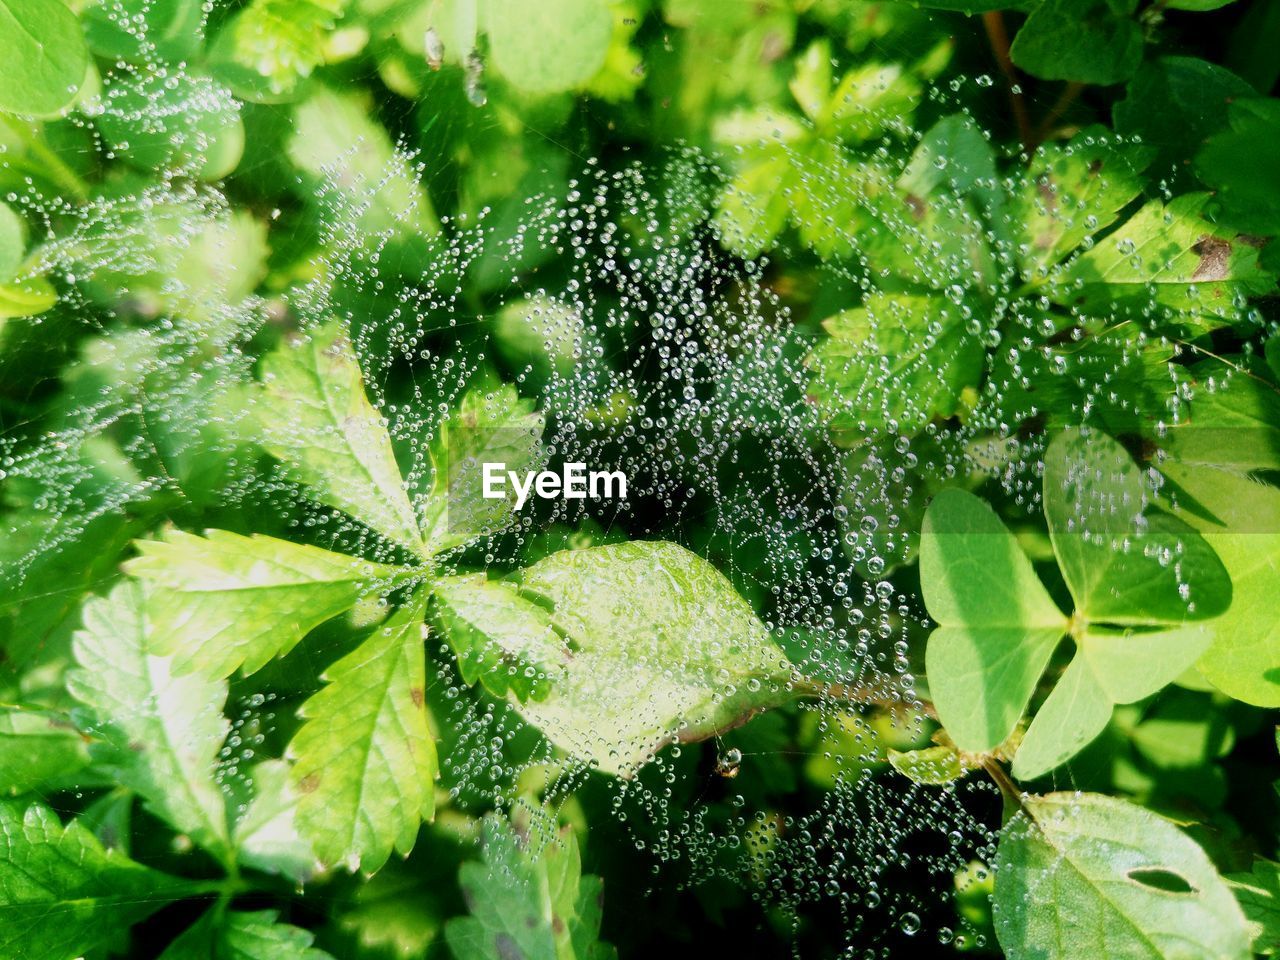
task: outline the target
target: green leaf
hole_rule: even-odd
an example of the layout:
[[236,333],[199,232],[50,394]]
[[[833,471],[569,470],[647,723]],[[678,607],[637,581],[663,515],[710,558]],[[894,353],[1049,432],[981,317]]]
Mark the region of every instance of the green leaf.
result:
[[234,170],[242,155],[245,135],[237,104],[226,87],[207,76],[168,70],[138,69],[114,72],[93,120],[103,139],[104,146],[139,170],[194,175],[206,180],[222,179]]
[[1142,193],[1141,174],[1151,161],[1151,149],[1124,141],[1100,127],[1089,127],[1064,144],[1049,143],[1038,148],[1011,204],[1011,214],[1021,234],[1019,247],[1024,275],[1036,280],[1049,276],[1049,269],[1116,220],[1122,209]]
[[1233,606],[1214,623],[1215,640],[1198,663],[1199,669],[1214,686],[1237,699],[1263,707],[1280,707],[1280,621],[1270,613],[1280,578],[1280,490],[1242,475],[1210,467],[1167,462],[1160,468],[1190,499],[1191,504],[1211,512],[1208,519],[1197,517],[1193,509],[1183,509],[1182,516],[1199,527],[1232,578]]
[[497,960],[513,956],[531,960],[609,960],[617,955],[613,948],[598,941],[601,916],[602,881],[594,875],[583,876],[576,837],[569,828],[557,832],[546,813],[529,824],[529,808],[518,805],[511,820],[492,813],[484,819],[484,863],[467,863],[460,868],[459,881],[471,915],[448,921],[445,930],[447,942],[457,960]]
[[86,828],[74,821],[64,828],[52,810],[38,803],[25,808],[12,803],[0,803],[0,955],[31,960],[68,960],[109,944],[134,924],[187,893],[192,884],[149,869],[112,850],[108,852]]
[[1231,603],[1231,581],[1211,547],[1188,525],[1167,515],[1143,515],[1150,495],[1138,468],[1123,447],[1103,434],[1071,429],[1055,437],[1044,457],[1044,509],[1054,550],[1076,606],[1076,614],[1091,621],[1133,625],[1176,624],[1220,615]]
[[311,947],[315,935],[301,928],[277,922],[278,912],[271,910],[255,912],[224,911],[214,907],[170,944],[159,960],[333,960],[327,952]]
[[325,864],[344,863],[370,874],[383,865],[394,849],[407,855],[415,843],[420,820],[433,817],[437,757],[426,714],[423,611],[424,599],[419,595],[371,633],[356,649],[324,671],[327,686],[306,701],[299,713],[306,720],[289,746],[295,761],[293,777],[300,795],[296,818],[299,831],[313,843],[317,857]]
[[86,738],[79,733],[69,719],[55,712],[12,706],[0,706],[0,792],[15,795],[42,788],[54,781],[61,781],[79,771],[88,764],[90,758]]
[[1113,106],[1113,117],[1116,131],[1124,136],[1141,138],[1142,143],[1157,150],[1156,168],[1162,172],[1187,162],[1206,138],[1226,127],[1228,107],[1231,101],[1257,95],[1248,83],[1228,70],[1207,61],[1191,57],[1166,56],[1145,63],[1128,85],[1126,97]]
[[900,773],[916,783],[937,786],[953,782],[968,773],[968,768],[953,747],[939,745],[906,752],[890,749],[887,754],[889,763]]
[[1221,960],[1246,960],[1250,955],[1244,918],[1229,889],[1201,848],[1164,818],[1123,801],[1093,794],[1056,793],[1023,800],[1024,806],[1002,830],[995,866],[994,920],[999,941],[1010,960],[1076,960],[1082,956],[1148,958],[1155,960],[1198,958]]
[[523,597],[511,583],[489,580],[482,575],[442,578],[433,585],[433,618],[440,634],[447,638],[458,659],[459,672],[469,685],[479,681],[493,695],[504,698],[510,691],[518,700],[545,699],[553,684],[562,677],[569,654],[561,638],[552,627],[549,611]]
[[955,414],[963,389],[978,382],[985,354],[981,342],[971,328],[977,324],[977,306],[966,301],[958,305],[941,296],[872,294],[863,307],[845,311],[823,321],[829,337],[819,344],[807,361],[814,375],[808,390],[835,430],[862,433],[887,431],[909,435],[919,432],[935,417]]
[[148,608],[153,627],[151,639],[153,652],[172,656],[173,671],[180,673],[197,670],[209,676],[226,676],[240,668],[247,676],[293,648],[312,629],[353,607],[360,600],[389,590],[405,571],[317,548],[259,535],[247,537],[227,531],[209,530],[201,537],[170,528],[160,540],[135,542],[141,555],[125,563],[125,571],[154,585]]
[[1256,859],[1253,864],[1252,872],[1226,875],[1226,879],[1242,909],[1246,918],[1254,952],[1269,955],[1280,952],[1280,864],[1264,859]]
[[1067,761],[1095,739],[1110,721],[1114,704],[1132,703],[1158,692],[1190,669],[1213,641],[1214,633],[1207,626],[1198,624],[1166,631],[1116,631],[1092,627],[1076,639],[1076,655],[1039,710],[1018,746],[1012,769],[1015,778],[1034,779]]
[[1280,100],[1254,98],[1237,100],[1226,106],[1228,129],[1212,136],[1195,157],[1195,167],[1197,175],[1213,189],[1224,222],[1241,231],[1266,235],[1280,234]]
[[612,16],[606,0],[481,0],[483,23],[488,36],[490,57],[493,66],[517,89],[538,94],[565,92],[585,85],[604,65],[613,32]]
[[47,115],[56,113],[72,101],[84,80],[89,63],[88,53],[76,15],[59,0],[0,0],[0,62],[5,65],[0,77],[0,111],[28,115]]
[[424,512],[423,527],[428,548],[433,552],[448,549],[500,531],[515,517],[515,497],[507,483],[508,495],[501,499],[484,498],[483,469],[484,463],[504,463],[504,470],[520,472],[541,470],[548,456],[540,443],[545,423],[542,414],[534,411],[532,402],[519,397],[514,388],[504,384],[493,390],[471,389],[441,426],[430,446],[432,466],[432,485]]
[[[227,683],[194,674],[173,676],[169,660],[149,654],[150,606],[144,585],[126,580],[105,597],[92,599],[84,605],[84,627],[74,635],[73,654],[79,667],[67,677],[67,689],[93,712],[95,730],[107,745],[102,758],[116,780],[140,794],[154,813],[217,855],[226,857],[229,847],[226,799],[215,778],[218,753],[231,727],[222,712],[227,695]],[[179,633],[175,639],[180,645],[185,638]]]
[[1172,425],[1161,439],[1161,447],[1181,465],[1200,465],[1238,472],[1253,470],[1280,470],[1280,390],[1260,378],[1239,372],[1223,382],[1219,370],[1197,366],[1192,373],[1202,383],[1186,403],[1185,415]]
[[[520,576],[522,589],[545,599],[553,607],[552,622],[565,639],[564,668],[545,699],[515,704],[522,716],[563,750],[607,773],[630,776],[668,742],[701,740],[742,722],[747,716],[789,700],[793,668],[750,607],[716,568],[674,543],[639,541],[558,552],[525,569]],[[528,647],[527,637],[513,653]],[[491,633],[501,643],[511,639]]]
[[951,489],[939,493],[926,513],[921,535],[920,574],[926,607],[931,618],[941,625],[931,634],[926,651],[926,672],[940,719],[957,746],[966,751],[990,751],[1009,738],[1029,702],[1037,682],[1067,626],[1067,620],[1052,601],[1016,541],[986,504],[966,491]]
[[0,201],[0,283],[6,282],[13,278],[22,262],[25,246],[23,222],[8,204]]
[[221,28],[211,46],[210,61],[215,72],[243,98],[251,100],[274,100],[290,96],[302,80],[324,63],[326,41],[348,5],[348,0],[253,0]]
[[48,310],[58,302],[57,292],[47,280],[38,277],[7,283],[0,283],[0,320],[36,316]]
[[1087,659],[1078,653],[1037,712],[1017,748],[1011,773],[1021,779],[1033,779],[1051,770],[1075,755],[1102,732],[1112,715],[1112,702],[1102,688]]
[[429,197],[406,156],[396,148],[385,129],[374,120],[358,96],[317,87],[293,111],[292,131],[285,147],[290,160],[303,174],[303,199],[322,204],[322,222],[346,244],[353,238],[366,243],[380,237],[422,237],[438,233],[439,225]]
[[1067,305],[1116,315],[1121,309],[1144,316],[1156,305],[1186,315],[1178,319],[1199,329],[1210,329],[1239,319],[1239,298],[1270,292],[1275,279],[1258,265],[1258,249],[1249,239],[1211,223],[1202,216],[1209,195],[1188,193],[1165,204],[1158,200],[1148,203],[1105,239],[1068,263],[1052,294]]
[[297,831],[296,812],[299,797],[293,788],[289,764],[278,760],[265,760],[253,766],[249,778],[252,784],[252,795],[234,828],[233,840],[240,863],[265,872],[285,875],[301,885],[316,872],[317,862],[311,846]]
[[1123,81],[1136,71],[1142,58],[1143,38],[1141,29],[1133,17],[1135,0],[1043,0],[1031,13],[1015,38],[1010,50],[1012,61],[1032,75],[1045,79],[1107,85]]
[[306,485],[316,500],[341,510],[420,557],[427,555],[391,444],[385,421],[366,397],[361,368],[350,343],[336,324],[315,331],[308,340],[283,347],[267,357],[262,366],[264,404],[260,405],[262,445],[283,463],[292,478]]

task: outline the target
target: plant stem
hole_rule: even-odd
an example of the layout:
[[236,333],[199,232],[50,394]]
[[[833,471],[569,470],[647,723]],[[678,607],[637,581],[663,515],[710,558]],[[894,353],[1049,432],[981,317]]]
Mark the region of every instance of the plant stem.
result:
[[983,13],[983,23],[995,58],[1008,83],[1011,106],[1014,117],[1024,149],[1028,154],[1032,151],[1034,138],[1027,107],[1019,86],[1016,69],[1010,57],[1010,43],[1002,12],[997,10]]
[[882,690],[868,685],[855,685],[817,681],[807,678],[802,678],[793,684],[793,689],[802,698],[821,699],[832,699],[856,705],[874,706],[891,711],[901,711],[914,708],[930,719],[937,720],[937,714],[931,702],[922,700],[912,703],[887,697]]
[[1014,806],[1019,810],[1026,810],[1022,798],[1022,793],[1003,768],[993,757],[985,756],[980,760],[983,768],[997,785],[1007,804]]
[[0,114],[0,120],[19,137],[32,155],[45,165],[50,178],[80,201],[88,200],[89,192],[88,186],[41,138],[38,132],[34,131],[29,124],[8,115]]
[[1037,146],[1047,138],[1053,127],[1084,89],[1086,84],[1073,81],[1066,85],[1058,99],[1044,117],[1036,130],[1033,147]]

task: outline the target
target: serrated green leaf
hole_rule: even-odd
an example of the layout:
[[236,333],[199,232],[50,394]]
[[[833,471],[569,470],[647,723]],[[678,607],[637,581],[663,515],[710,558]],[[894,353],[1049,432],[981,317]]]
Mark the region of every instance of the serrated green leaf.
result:
[[64,828],[52,810],[38,803],[25,808],[13,803],[0,803],[0,955],[28,960],[67,960],[108,944],[132,925],[187,894],[193,884],[149,869],[114,851],[107,851],[87,829],[74,821]]
[[1010,960],[1074,960],[1085,955],[1142,958],[1149,960],[1246,960],[1250,953],[1244,918],[1229,889],[1203,851],[1166,819],[1123,801],[1093,794],[1056,793],[1023,799],[1023,808],[1002,830],[995,866],[995,925],[999,941]]
[[1122,209],[1142,193],[1141,174],[1151,161],[1152,149],[1122,140],[1100,127],[1090,127],[1065,144],[1044,144],[1036,152],[1009,207],[1019,232],[1019,250],[1024,274],[1035,280],[1048,275],[1048,270],[1116,220]]
[[1161,306],[1182,315],[1179,320],[1204,331],[1239,319],[1241,297],[1265,294],[1275,287],[1275,279],[1258,264],[1258,249],[1249,239],[1208,221],[1203,214],[1210,197],[1205,194],[1186,194],[1165,204],[1158,200],[1148,203],[1106,238],[1068,263],[1051,293],[1059,301],[1081,309],[1117,313],[1123,310],[1142,316]]
[[61,780],[76,773],[88,764],[90,759],[87,740],[75,727],[69,718],[56,712],[5,705],[0,707],[0,792],[10,795],[17,795],[44,787],[54,780]]
[[517,89],[539,94],[560,93],[584,86],[604,65],[612,37],[613,25],[609,4],[601,0],[481,0],[482,21],[487,34],[492,65]]
[[1069,430],[1056,437],[1045,454],[1044,508],[1055,553],[1079,614],[1092,622],[1134,625],[1176,624],[1220,615],[1231,603],[1231,581],[1212,549],[1192,528],[1170,516],[1144,514],[1150,495],[1137,466],[1124,448],[1104,434]]
[[424,513],[423,527],[427,546],[433,552],[448,549],[500,531],[515,516],[515,497],[506,483],[507,496],[496,499],[484,497],[483,469],[485,463],[504,463],[503,471],[514,471],[523,476],[526,471],[539,471],[547,462],[541,440],[545,420],[530,401],[520,398],[513,387],[504,384],[493,390],[478,388],[469,391],[440,427],[431,445],[432,483]]
[[1249,98],[1235,101],[1226,106],[1227,129],[1212,136],[1196,154],[1195,171],[1206,185],[1213,188],[1224,222],[1239,230],[1257,234],[1270,235],[1280,233],[1280,100]]
[[0,111],[26,115],[47,115],[56,113],[72,101],[84,80],[90,60],[79,22],[73,12],[59,0],[0,0],[0,60],[5,66],[0,78]]
[[[143,585],[126,580],[104,598],[94,598],[84,605],[84,626],[73,638],[73,652],[79,668],[68,674],[67,689],[93,712],[94,728],[107,746],[101,759],[119,781],[137,792],[157,815],[217,855],[227,857],[229,847],[226,799],[216,780],[217,755],[231,727],[222,712],[227,695],[227,683],[195,674],[173,676],[170,660],[150,654],[150,601]],[[180,633],[175,639],[180,645],[185,639]]]
[[277,922],[278,912],[271,910],[255,912],[225,911],[213,908],[171,943],[159,960],[333,960],[329,954],[312,946],[314,934],[295,926]]
[[307,76],[324,63],[326,40],[347,8],[349,0],[253,0],[222,27],[211,45],[210,59],[213,69],[243,97],[252,100],[271,100],[288,97]]
[[135,542],[141,555],[125,563],[125,571],[153,585],[148,611],[153,623],[152,651],[172,656],[175,672],[197,670],[209,676],[227,676],[238,668],[248,675],[292,649],[310,630],[353,607],[360,599],[389,590],[406,571],[317,548],[259,535],[248,537],[222,530],[208,530],[203,537],[171,529],[158,540]]
[[888,431],[910,435],[919,432],[935,416],[949,416],[956,411],[962,390],[977,383],[985,357],[981,342],[970,328],[976,321],[975,306],[967,302],[956,304],[941,296],[873,294],[862,307],[845,311],[823,321],[829,337],[820,343],[806,362],[814,374],[808,391],[836,431],[863,433]]
[[602,884],[598,877],[582,874],[577,841],[571,829],[556,832],[544,813],[530,824],[527,808],[518,807],[512,815],[514,823],[493,813],[484,820],[484,863],[467,863],[461,867],[459,879],[471,916],[450,920],[445,927],[447,942],[457,960],[499,960],[506,957],[520,957],[526,960],[607,960],[617,955],[612,947],[599,942]]
[[1226,879],[1245,915],[1248,925],[1254,952],[1270,956],[1280,951],[1280,864],[1264,859],[1256,859],[1250,873],[1228,874]]
[[921,580],[927,611],[941,625],[931,634],[926,651],[926,672],[940,719],[957,746],[968,751],[992,750],[1009,737],[1019,720],[1052,653],[1065,632],[1067,621],[1049,596],[1016,541],[986,504],[966,491],[951,488],[938,494],[926,513],[921,536],[920,559]]
[[343,863],[371,874],[384,864],[394,849],[406,855],[414,845],[420,821],[433,817],[437,757],[426,714],[423,611],[424,599],[419,595],[371,633],[357,648],[325,671],[326,686],[304,703],[299,715],[307,719],[290,744],[290,754],[295,758],[294,781],[301,795],[295,820],[302,835],[311,841],[319,860],[326,864]]
[[336,324],[315,331],[308,340],[278,349],[263,361],[262,374],[264,402],[259,410],[263,447],[282,462],[291,477],[306,485],[316,500],[341,510],[413,553],[425,557],[426,551],[394,454],[385,421],[366,397],[361,369],[351,344]]
[[1280,470],[1280,390],[1261,378],[1239,373],[1222,383],[1219,370],[1199,366],[1192,373],[1203,382],[1186,404],[1185,415],[1160,438],[1162,448],[1182,466],[1201,465],[1240,473],[1252,470]]
[[433,619],[440,634],[447,638],[454,651],[462,677],[469,685],[479,682],[494,696],[505,697],[509,692],[519,700],[544,699],[557,680],[562,677],[569,654],[562,640],[552,627],[550,612],[522,596],[514,585],[477,576],[440,578],[433,586]]
[[1123,81],[1132,75],[1141,63],[1144,34],[1133,16],[1137,0],[1043,0],[1032,11],[1011,45],[1010,56],[1015,64],[1034,76],[1052,80],[1067,80],[1093,84],[1111,84]]
[[637,541],[555,553],[521,572],[522,588],[552,603],[552,621],[567,643],[564,671],[544,700],[514,704],[523,717],[563,750],[605,772],[629,777],[668,742],[702,740],[756,712],[789,700],[793,668],[750,607],[716,568],[674,543]]

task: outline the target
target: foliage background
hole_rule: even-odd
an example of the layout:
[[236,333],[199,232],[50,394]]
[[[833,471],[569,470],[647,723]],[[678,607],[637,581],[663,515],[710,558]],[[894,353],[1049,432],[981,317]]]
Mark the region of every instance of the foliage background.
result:
[[[181,956],[507,957],[484,933],[533,904],[580,917],[569,943],[545,916],[524,955],[567,956],[615,946],[623,957],[687,947],[749,956],[991,952],[1020,956],[1118,955],[1086,937],[1041,954],[1035,908],[996,935],[989,898],[996,837],[1011,796],[997,737],[961,758],[946,744],[933,759],[967,778],[946,787],[888,753],[931,747],[930,696],[949,729],[943,676],[924,669],[932,619],[947,624],[916,555],[927,497],[952,484],[978,491],[1014,532],[1054,602],[1071,610],[1071,565],[1058,566],[1037,499],[1045,433],[1089,421],[1147,464],[1171,450],[1169,477],[1215,542],[1235,583],[1214,656],[1105,711],[1101,735],[1020,780],[1037,792],[1078,789],[1121,798],[1171,818],[1211,857],[1204,889],[1236,876],[1255,952],[1276,948],[1278,640],[1275,625],[1280,350],[1273,345],[1280,224],[1280,2],[1053,0],[1012,5],[771,0],[251,0],[202,6],[190,0],[74,2],[63,19],[49,0],[0,0],[0,21],[47,38],[49,57],[32,59],[14,29],[0,41],[0,274],[0,392],[5,518],[0,781],[7,791],[0,939],[15,957]],[[514,384],[512,422],[586,371],[638,370],[648,401],[676,387],[638,335],[589,317],[590,366],[553,332],[541,337],[519,298],[579,283],[574,252],[597,264],[612,255],[596,224],[545,232],[511,260],[461,257],[442,237],[483,224],[490,252],[528,229],[535,196],[582,216],[583,183],[636,162],[653,172],[654,210],[623,212],[618,226],[646,269],[659,259],[649,242],[704,223],[699,249],[725,267],[690,286],[738,290],[748,340],[780,333],[775,378],[748,376],[731,395],[763,429],[730,434],[748,464],[771,431],[798,434],[781,483],[791,488],[877,448],[890,491],[850,509],[899,532],[846,559],[869,607],[901,591],[912,612],[853,653],[811,635],[782,641],[788,656],[872,689],[851,708],[828,690],[816,710],[791,702],[657,766],[623,800],[607,775],[562,776],[536,764],[501,789],[475,782],[526,766],[532,750],[514,733],[487,747],[444,698],[499,704],[505,694],[456,682],[454,650],[427,642],[428,705],[443,761],[433,820],[373,877],[335,867],[299,883],[285,851],[223,850],[191,829],[175,784],[127,758],[150,731],[129,726],[136,689],[89,689],[120,663],[110,647],[96,672],[81,629],[134,603],[121,565],[170,528],[263,534],[394,562],[385,541],[307,504],[316,499],[386,531],[329,491],[323,463],[283,478],[271,459],[307,458],[289,399],[248,397],[297,329],[336,315],[357,342],[367,390],[389,414],[399,461],[421,463],[426,434],[469,382]],[[627,511],[549,519],[466,555],[461,566],[504,574],[568,547],[671,538],[710,560],[767,624],[786,623],[777,583],[832,589],[822,525],[791,516],[766,538],[727,524],[722,500],[752,500],[762,481],[739,468],[717,478],[713,496],[696,468],[673,501],[666,487]],[[314,632],[298,655],[231,681],[226,717],[186,736],[215,750],[218,790],[243,811],[249,782],[288,778],[260,758],[283,758],[323,672],[385,616],[368,598]],[[655,448],[622,390],[583,410],[619,463],[699,459]],[[848,364],[865,342],[863,309],[873,328],[907,310],[907,338],[880,348],[918,356],[886,382]],[[570,830],[538,859],[517,840],[548,816]],[[1232,931],[1202,954],[1163,944],[1143,956],[1241,955]],[[980,440],[1028,440],[1034,453],[983,461]],[[1003,320],[977,339],[954,322],[964,305]],[[77,887],[46,858],[56,845],[87,871]],[[1098,907],[1070,883],[1058,892],[1068,916]],[[1078,209],[1064,218],[1034,201],[1059,189]],[[101,853],[103,847],[182,881],[175,887]],[[1142,819],[1176,866],[1194,855]],[[1200,929],[1219,932],[1240,919],[1219,903]],[[1125,229],[1149,259],[1126,274]],[[1138,926],[1171,923],[1141,900]],[[1246,584],[1229,553],[1260,560]],[[402,291],[427,287],[448,298],[413,302]],[[586,271],[603,304],[612,294],[601,273]],[[858,637],[846,605],[834,635]],[[277,427],[245,431],[243,409]],[[480,818],[497,806],[482,858]],[[785,846],[759,824],[790,824]],[[920,336],[930,319],[946,330],[939,343]]]

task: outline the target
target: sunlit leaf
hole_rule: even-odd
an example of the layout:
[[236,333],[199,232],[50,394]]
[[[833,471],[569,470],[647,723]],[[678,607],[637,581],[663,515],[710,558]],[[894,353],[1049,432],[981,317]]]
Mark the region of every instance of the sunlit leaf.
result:
[[420,596],[404,606],[387,622],[373,629],[357,648],[325,671],[326,686],[305,702],[299,714],[306,719],[288,748],[295,759],[294,780],[300,796],[296,817],[297,828],[313,845],[318,858],[325,864],[343,863],[371,874],[384,864],[394,849],[405,855],[412,849],[421,820],[433,817],[437,757],[425,709],[426,679],[424,657],[423,601]]
[[1068,623],[1047,593],[1017,542],[987,505],[969,493],[953,489],[940,492],[926,512],[920,546],[921,579],[928,614],[941,625],[930,636],[926,653],[926,671],[940,719],[957,746],[970,751],[991,750],[1008,738],[1028,705],[1037,682]]
[[1025,798],[1023,808],[1002,830],[995,868],[995,925],[1001,946],[1011,960],[1074,960],[1087,954],[1168,960],[1176,958],[1225,958],[1245,960],[1250,954],[1244,918],[1228,887],[1201,848],[1166,819],[1124,801],[1093,794],[1059,793]]
[[80,668],[71,672],[66,683],[72,694],[92,711],[95,731],[105,742],[102,761],[117,779],[139,793],[156,814],[215,853],[225,856],[229,847],[226,799],[216,779],[217,757],[231,726],[222,713],[227,694],[227,683],[195,674],[173,676],[170,660],[150,654],[151,608],[145,587],[126,580],[107,597],[90,600],[84,607],[84,627],[74,636],[73,651]]
[[[551,602],[552,622],[565,638],[564,668],[545,699],[516,703],[521,714],[556,745],[607,772],[629,777],[667,742],[702,740],[792,696],[788,688],[794,670],[751,609],[719,571],[695,554],[668,542],[631,542],[555,553],[521,572],[521,589]],[[512,653],[517,655],[532,642],[526,637]]]
[[210,676],[227,676],[238,668],[249,674],[293,648],[310,630],[353,607],[358,600],[388,590],[405,571],[310,546],[258,535],[247,537],[227,531],[210,530],[202,537],[170,529],[158,540],[137,541],[140,556],[126,563],[127,572],[154,585],[148,606],[153,628],[150,640],[154,652],[171,655],[175,672],[198,670]]
[[263,395],[267,399],[260,416],[263,446],[283,463],[290,476],[307,486],[314,498],[343,511],[413,553],[424,554],[422,538],[391,445],[385,420],[366,397],[361,369],[353,348],[336,324],[314,332],[309,339],[278,350],[262,362]]
[[53,114],[71,102],[84,80],[89,60],[80,25],[73,11],[62,3],[45,0],[0,0],[0,63],[6,64],[0,78],[0,111],[21,114]]

